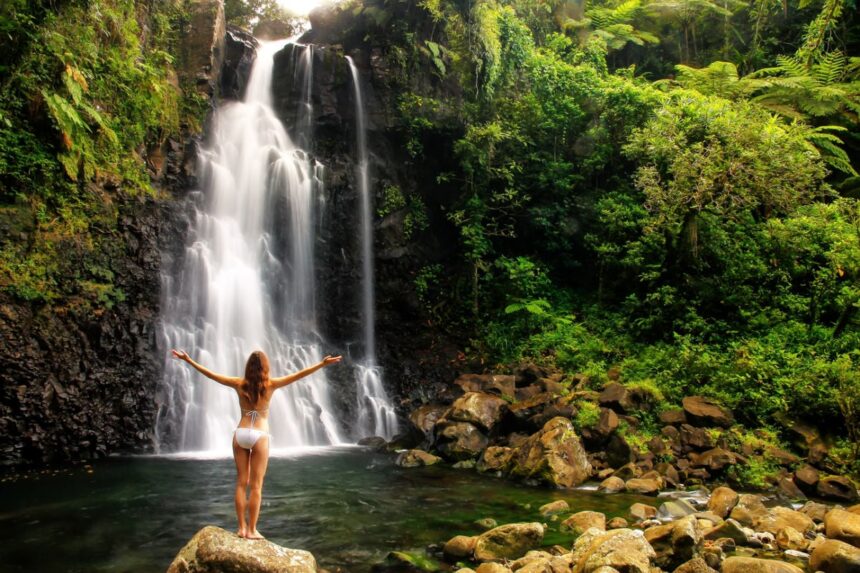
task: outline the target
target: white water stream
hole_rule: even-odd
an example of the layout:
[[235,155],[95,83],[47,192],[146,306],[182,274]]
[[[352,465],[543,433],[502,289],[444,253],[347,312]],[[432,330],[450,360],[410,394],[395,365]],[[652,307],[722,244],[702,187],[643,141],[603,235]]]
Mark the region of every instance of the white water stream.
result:
[[[249,353],[260,348],[270,356],[272,377],[287,374],[321,361],[322,355],[317,330],[314,294],[314,237],[318,218],[315,213],[322,193],[322,168],[292,139],[273,112],[271,92],[274,54],[286,45],[282,42],[261,43],[243,102],[226,102],[215,114],[209,147],[198,157],[203,192],[197,194],[183,271],[179,277],[164,276],[163,348],[184,348],[197,361],[217,372],[241,377]],[[236,426],[240,414],[235,392],[202,377],[186,364],[166,358],[155,440],[165,450],[168,442],[182,452],[230,453],[230,434]],[[269,414],[273,449],[303,446],[338,444],[345,440],[331,403],[325,369],[279,391],[272,400]],[[306,146],[310,136],[310,101],[312,47],[297,46],[296,80],[305,91],[296,138]],[[286,202],[287,220],[274,220],[275,204]],[[278,249],[276,238],[285,236],[287,247]]]
[[364,344],[365,352],[364,363],[359,367],[358,388],[358,434],[367,436],[372,435],[390,438],[397,432],[397,417],[382,383],[380,372],[376,362],[375,337],[375,312],[373,250],[373,226],[372,201],[369,182],[369,160],[366,141],[366,109],[364,105],[359,72],[352,58],[347,56],[351,73],[355,103],[356,121],[357,176],[360,199],[362,270],[362,303],[364,330]]

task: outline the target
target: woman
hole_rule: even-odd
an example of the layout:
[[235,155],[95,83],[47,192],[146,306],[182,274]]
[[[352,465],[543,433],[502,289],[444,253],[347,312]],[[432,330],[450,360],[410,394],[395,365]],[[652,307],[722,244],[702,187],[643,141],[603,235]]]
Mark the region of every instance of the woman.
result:
[[[248,539],[264,539],[256,529],[259,515],[263,480],[267,467],[269,451],[268,416],[270,402],[274,391],[299,380],[328,365],[341,362],[342,356],[326,356],[321,362],[290,375],[277,378],[269,378],[269,360],[263,351],[254,351],[247,360],[244,377],[231,377],[214,373],[191,359],[186,352],[173,349],[172,353],[175,358],[185,361],[205,376],[221,384],[232,388],[237,392],[242,416],[233,437],[232,445],[237,471],[237,480],[235,492],[235,506],[239,524],[238,536]],[[246,490],[250,484],[250,495],[246,499]],[[248,522],[244,517],[248,508]]]

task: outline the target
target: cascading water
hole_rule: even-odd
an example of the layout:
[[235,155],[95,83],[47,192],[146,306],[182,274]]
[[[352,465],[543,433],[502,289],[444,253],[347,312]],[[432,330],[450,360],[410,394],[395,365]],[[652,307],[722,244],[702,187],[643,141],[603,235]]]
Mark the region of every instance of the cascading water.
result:
[[[272,376],[292,373],[322,360],[316,332],[313,254],[316,198],[322,195],[321,165],[314,165],[306,152],[311,135],[311,102],[312,46],[297,46],[296,80],[304,89],[294,143],[274,113],[271,92],[274,56],[287,42],[261,43],[243,102],[226,103],[215,115],[210,145],[199,157],[204,192],[191,194],[195,204],[183,270],[177,281],[164,275],[163,348],[183,348],[199,362],[215,371],[241,377],[249,353],[260,348],[270,355]],[[201,377],[183,362],[166,360],[155,434],[160,451],[176,448],[182,452],[201,451],[217,454],[230,452],[230,435],[240,415],[234,391]],[[342,443],[342,437],[329,396],[330,390],[323,370],[276,393],[269,408],[273,448]],[[284,219],[273,217],[279,205],[289,213]]]
[[376,361],[375,344],[374,276],[373,267],[373,239],[371,201],[369,185],[369,161],[366,142],[366,111],[363,101],[359,73],[352,58],[347,56],[352,78],[356,113],[356,121],[357,175],[361,205],[360,212],[361,224],[362,280],[362,303],[364,326],[364,344],[365,354],[364,363],[359,366],[358,379],[358,416],[357,429],[359,434],[366,436],[372,435],[390,438],[397,432],[397,418],[383,385]]

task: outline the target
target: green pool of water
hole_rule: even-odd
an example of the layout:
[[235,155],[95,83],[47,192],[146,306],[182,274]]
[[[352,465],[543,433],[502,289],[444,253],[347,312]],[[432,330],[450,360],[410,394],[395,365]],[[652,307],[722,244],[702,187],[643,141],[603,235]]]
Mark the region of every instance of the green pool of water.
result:
[[[603,495],[591,491],[541,489],[447,467],[404,469],[394,466],[392,457],[349,448],[271,459],[267,475],[259,530],[276,544],[312,551],[321,565],[331,571],[364,573],[393,550],[423,551],[429,545],[440,544],[456,534],[479,534],[475,520],[490,517],[500,524],[515,521],[544,521],[536,509],[551,500],[566,499],[574,512],[586,509],[604,512],[609,516],[624,515],[632,502],[650,499],[627,495]],[[42,475],[0,484],[0,571],[78,572],[107,571],[136,573],[165,571],[175,554],[195,532],[208,523],[234,530],[233,490],[234,468],[232,459],[209,460],[147,457],[107,460],[94,465],[92,473],[77,469],[57,475]],[[572,539],[550,521],[546,544],[568,544]]]

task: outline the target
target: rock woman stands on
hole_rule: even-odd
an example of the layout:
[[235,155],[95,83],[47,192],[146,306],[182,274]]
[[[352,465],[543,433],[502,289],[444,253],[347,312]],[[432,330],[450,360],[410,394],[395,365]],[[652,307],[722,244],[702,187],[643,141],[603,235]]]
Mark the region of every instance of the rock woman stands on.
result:
[[[263,351],[252,352],[246,364],[244,377],[233,377],[214,373],[190,358],[186,352],[172,349],[173,356],[188,363],[205,376],[237,391],[242,417],[234,434],[232,444],[237,471],[237,479],[235,493],[235,504],[238,521],[238,535],[247,539],[264,539],[256,529],[261,503],[262,487],[269,456],[268,412],[271,399],[274,391],[299,380],[326,366],[340,362],[342,356],[327,356],[319,363],[287,376],[269,378],[269,359]],[[246,490],[250,484],[250,493],[246,498]],[[247,508],[248,520],[244,519]]]

